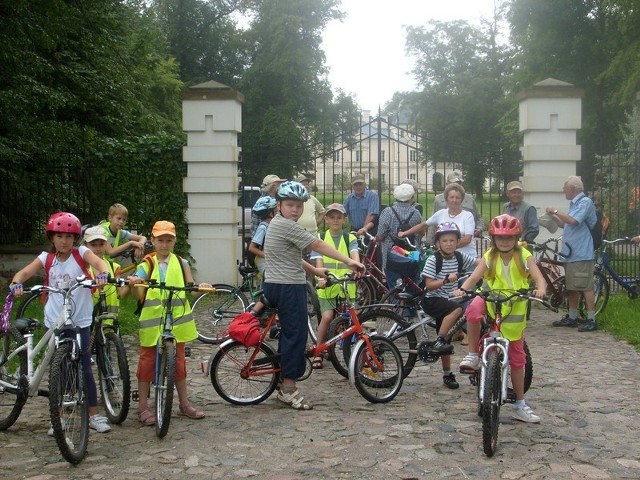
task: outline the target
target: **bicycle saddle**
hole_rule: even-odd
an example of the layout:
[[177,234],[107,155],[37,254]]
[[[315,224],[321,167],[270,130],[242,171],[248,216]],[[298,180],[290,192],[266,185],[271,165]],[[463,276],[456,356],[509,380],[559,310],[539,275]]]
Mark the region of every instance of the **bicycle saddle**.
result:
[[42,323],[35,319],[29,318],[17,318],[14,324],[15,328],[22,334],[27,333],[32,333],[35,329],[43,327]]
[[239,271],[242,276],[245,276],[249,274],[257,272],[259,270],[255,267],[253,267],[241,265],[239,267]]

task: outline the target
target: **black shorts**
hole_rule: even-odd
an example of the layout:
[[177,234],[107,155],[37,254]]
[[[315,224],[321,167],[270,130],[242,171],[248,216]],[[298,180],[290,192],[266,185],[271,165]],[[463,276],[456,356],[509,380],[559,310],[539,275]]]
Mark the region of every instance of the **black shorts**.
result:
[[422,306],[424,311],[436,320],[436,328],[439,332],[443,318],[457,309],[463,309],[462,305],[460,303],[441,297],[426,297],[423,299]]

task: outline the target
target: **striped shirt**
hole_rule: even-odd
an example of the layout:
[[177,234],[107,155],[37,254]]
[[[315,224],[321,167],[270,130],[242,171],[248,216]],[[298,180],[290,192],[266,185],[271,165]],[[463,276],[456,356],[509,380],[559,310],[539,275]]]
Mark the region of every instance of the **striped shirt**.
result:
[[317,236],[305,230],[301,225],[278,214],[272,219],[267,230],[264,243],[265,263],[265,282],[280,284],[306,284],[306,274],[302,267],[302,252],[306,249],[316,240]]
[[[437,280],[444,279],[447,274],[453,274],[458,272],[458,263],[455,255],[448,259],[443,257],[443,261],[441,271],[436,274],[436,256],[432,255],[427,259],[422,273],[422,277]],[[437,297],[448,298],[452,296],[454,290],[458,288],[457,282],[451,282],[439,288],[426,293],[425,297]],[[462,258],[463,262],[462,269],[465,273],[475,268],[475,258],[462,252]]]

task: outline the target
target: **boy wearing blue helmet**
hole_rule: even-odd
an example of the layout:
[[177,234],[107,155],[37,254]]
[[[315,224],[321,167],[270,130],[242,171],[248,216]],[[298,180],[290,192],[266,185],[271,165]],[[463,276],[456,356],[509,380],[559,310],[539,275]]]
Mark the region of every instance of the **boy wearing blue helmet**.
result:
[[249,253],[253,254],[255,258],[255,265],[259,270],[261,278],[264,278],[265,263],[264,244],[267,228],[276,211],[277,204],[276,199],[270,196],[265,196],[258,199],[252,209],[252,213],[257,217],[260,218],[260,222],[253,236],[250,244],[248,248]]
[[279,211],[271,221],[267,230],[264,247],[266,265],[264,283],[264,294],[271,304],[277,308],[281,329],[279,340],[279,347],[281,371],[281,382],[278,388],[277,399],[297,410],[311,410],[312,404],[302,396],[296,385],[296,379],[304,374],[306,362],[304,353],[308,334],[307,327],[307,299],[305,270],[322,277],[326,276],[324,270],[303,262],[303,251],[311,250],[344,263],[353,271],[363,271],[364,267],[361,263],[350,258],[299,225],[297,221],[303,213],[304,203],[310,196],[302,184],[289,180],[280,185],[276,197],[279,203]]

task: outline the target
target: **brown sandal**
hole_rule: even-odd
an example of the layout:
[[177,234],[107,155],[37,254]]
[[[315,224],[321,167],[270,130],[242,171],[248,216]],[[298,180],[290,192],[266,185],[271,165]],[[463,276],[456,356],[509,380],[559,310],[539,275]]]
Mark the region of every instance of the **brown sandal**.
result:
[[198,410],[191,405],[180,405],[179,408],[178,414],[193,419],[201,419],[205,417],[204,412]]
[[151,413],[150,409],[145,409],[141,411],[138,411],[138,419],[141,424],[145,426],[151,426],[155,425],[156,422],[155,415]]
[[324,360],[322,356],[317,356],[313,358],[313,360],[311,366],[312,369],[322,369],[323,367],[323,360]]

